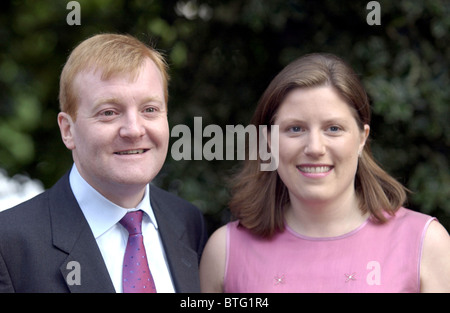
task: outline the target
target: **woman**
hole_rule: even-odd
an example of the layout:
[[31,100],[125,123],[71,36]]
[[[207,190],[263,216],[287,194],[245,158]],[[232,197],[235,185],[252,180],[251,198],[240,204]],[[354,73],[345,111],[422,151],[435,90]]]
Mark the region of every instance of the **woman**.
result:
[[431,217],[402,207],[406,199],[405,188],[377,165],[371,154],[368,141],[370,118],[370,107],[367,95],[353,70],[340,59],[330,54],[311,54],[292,62],[275,77],[261,97],[252,120],[253,125],[267,125],[269,133],[272,127],[278,127],[279,135],[278,169],[272,172],[260,171],[261,160],[247,160],[234,181],[230,209],[237,220],[220,228],[211,236],[203,254],[200,271],[202,291],[207,292],[433,292],[439,291],[450,292],[450,238],[444,227]]

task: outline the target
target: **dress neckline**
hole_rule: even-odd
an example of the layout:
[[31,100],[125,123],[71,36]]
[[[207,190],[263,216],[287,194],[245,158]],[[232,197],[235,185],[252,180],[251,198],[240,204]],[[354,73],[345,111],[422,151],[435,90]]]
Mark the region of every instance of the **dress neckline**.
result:
[[364,228],[369,222],[370,218],[370,215],[363,223],[356,228],[344,234],[338,236],[326,237],[313,237],[300,234],[294,230],[285,222],[285,226],[286,230],[290,232],[293,236],[306,240],[311,241],[330,241],[343,239],[351,236],[354,235]]

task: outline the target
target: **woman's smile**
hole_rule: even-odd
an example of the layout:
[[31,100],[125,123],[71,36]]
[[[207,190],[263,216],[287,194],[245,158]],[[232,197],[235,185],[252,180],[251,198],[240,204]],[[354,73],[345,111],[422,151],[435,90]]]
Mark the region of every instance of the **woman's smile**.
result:
[[303,165],[297,166],[297,168],[302,175],[309,178],[320,178],[325,177],[329,175],[333,169],[333,166],[325,165],[311,165],[307,164],[309,165]]

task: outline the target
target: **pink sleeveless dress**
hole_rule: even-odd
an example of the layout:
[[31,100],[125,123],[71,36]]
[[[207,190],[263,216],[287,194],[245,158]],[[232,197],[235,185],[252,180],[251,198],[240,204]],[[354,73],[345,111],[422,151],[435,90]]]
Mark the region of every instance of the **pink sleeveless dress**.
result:
[[227,224],[227,254],[224,287],[225,292],[235,293],[316,292],[420,292],[420,262],[424,237],[428,226],[435,218],[400,207],[394,217],[384,224],[378,224],[369,219],[356,229],[342,236],[322,238],[313,238],[300,235],[287,226],[284,232],[277,234],[270,239],[263,239],[253,235],[236,221]]

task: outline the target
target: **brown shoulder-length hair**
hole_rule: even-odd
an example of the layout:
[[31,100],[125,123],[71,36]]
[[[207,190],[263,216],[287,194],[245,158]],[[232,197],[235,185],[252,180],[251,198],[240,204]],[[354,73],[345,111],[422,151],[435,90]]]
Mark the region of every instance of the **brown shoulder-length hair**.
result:
[[[274,121],[275,115],[280,105],[288,93],[294,89],[324,86],[331,86],[338,92],[352,109],[359,128],[363,131],[365,123],[370,125],[371,114],[369,99],[357,75],[342,59],[330,54],[309,54],[294,61],[285,67],[271,82],[260,99],[251,121],[254,126],[266,125],[269,130]],[[290,202],[287,188],[282,181],[276,171],[261,171],[260,166],[263,161],[258,156],[256,160],[245,159],[242,167],[231,180],[231,196],[229,207],[233,217],[238,219],[242,225],[258,236],[271,237],[274,233],[284,230],[284,207]],[[384,223],[387,219],[385,212],[389,215],[393,215],[406,201],[406,188],[387,173],[375,162],[370,149],[369,141],[367,141],[358,163],[355,181],[355,189],[359,202],[360,209],[364,212],[369,211],[372,217],[380,223]]]

